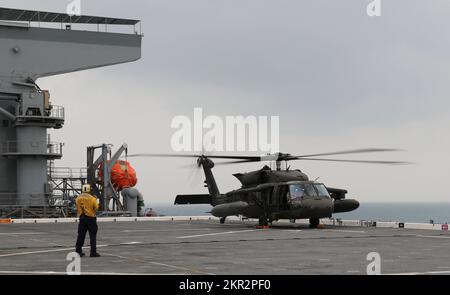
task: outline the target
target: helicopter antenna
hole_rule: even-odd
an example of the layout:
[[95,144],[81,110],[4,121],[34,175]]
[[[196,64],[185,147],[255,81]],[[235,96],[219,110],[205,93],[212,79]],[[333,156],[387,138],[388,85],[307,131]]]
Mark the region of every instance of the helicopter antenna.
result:
[[315,182],[317,182],[320,178],[321,177],[317,177],[314,181]]

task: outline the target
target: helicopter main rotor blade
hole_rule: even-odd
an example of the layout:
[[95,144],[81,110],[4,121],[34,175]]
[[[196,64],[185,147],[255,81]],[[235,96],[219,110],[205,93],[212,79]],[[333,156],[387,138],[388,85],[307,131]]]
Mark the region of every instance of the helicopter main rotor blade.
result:
[[366,149],[360,149],[343,151],[315,154],[306,155],[294,156],[288,156],[289,160],[294,160],[300,158],[306,158],[322,156],[338,155],[357,154],[365,153],[384,152],[389,152],[402,151],[398,149],[384,149],[372,148],[368,148]]
[[204,157],[214,159],[231,160],[229,161],[215,163],[217,165],[224,165],[246,163],[254,162],[277,161],[307,160],[312,161],[322,161],[337,162],[358,163],[377,164],[394,165],[398,165],[413,164],[409,162],[393,161],[374,161],[352,160],[324,159],[319,159],[314,157],[322,156],[337,155],[358,154],[365,153],[386,152],[401,151],[398,149],[389,149],[370,148],[360,149],[326,153],[314,154],[309,155],[293,156],[289,154],[278,153],[270,155],[258,156],[243,156],[207,155],[190,155],[168,154],[153,154],[149,153],[128,155],[129,158],[138,157],[157,157],[180,158],[199,158]]
[[255,162],[257,161],[245,160],[238,160],[236,161],[219,162],[215,162],[215,165],[218,166],[229,165],[233,164],[250,163]]
[[159,157],[176,158],[195,158],[202,157],[199,155],[186,155],[168,154],[152,154],[144,153],[142,154],[136,154],[128,155],[128,158],[143,157]]
[[374,164],[393,165],[408,165],[413,164],[412,162],[392,161],[375,161],[355,160],[349,160],[331,159],[311,158],[302,158],[298,159],[295,160],[299,160],[317,161],[332,162],[336,162],[355,163]]
[[[136,154],[128,155],[129,158],[138,157],[158,157],[179,158],[196,158],[205,157],[213,159],[219,159],[242,160],[246,160],[255,162],[262,161],[262,158],[264,158],[267,156],[262,157],[258,156],[218,156],[210,155],[212,156],[206,155],[188,155],[166,154],[149,154],[145,153],[147,154]],[[275,159],[276,161],[276,157],[272,157],[274,161]]]
[[338,155],[357,154],[366,153],[385,152],[389,152],[402,151],[398,149],[396,149],[365,148],[367,149],[362,149],[350,150],[334,152],[314,154],[296,156],[287,154],[278,154],[259,156],[236,156],[214,155],[207,156],[203,155],[188,155],[166,154],[140,154],[128,155],[128,157],[167,157],[190,158],[198,158],[204,156],[213,159],[231,159],[236,160],[261,161],[274,161],[278,160],[282,161],[287,160],[295,160],[301,158],[308,158],[322,156]]

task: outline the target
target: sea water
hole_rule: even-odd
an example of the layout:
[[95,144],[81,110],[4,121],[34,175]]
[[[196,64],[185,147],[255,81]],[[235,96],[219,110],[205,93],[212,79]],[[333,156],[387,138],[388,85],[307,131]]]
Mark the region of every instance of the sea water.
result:
[[[437,223],[450,223],[450,203],[362,203],[359,209],[352,212],[340,214],[336,214],[332,217],[350,220],[362,220],[385,221],[412,222],[423,223],[430,223],[430,221]],[[208,216],[212,208],[210,205],[186,205],[178,206],[167,204],[155,204],[150,207],[161,215],[172,216]]]

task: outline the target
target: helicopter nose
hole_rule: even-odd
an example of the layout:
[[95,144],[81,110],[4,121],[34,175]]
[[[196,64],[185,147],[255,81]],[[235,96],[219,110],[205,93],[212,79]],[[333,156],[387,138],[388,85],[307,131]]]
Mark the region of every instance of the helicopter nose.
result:
[[332,200],[331,200],[327,198],[322,198],[320,199],[311,199],[306,202],[303,202],[303,207],[307,210],[307,214],[313,217],[328,217],[332,216],[333,210],[333,205]]

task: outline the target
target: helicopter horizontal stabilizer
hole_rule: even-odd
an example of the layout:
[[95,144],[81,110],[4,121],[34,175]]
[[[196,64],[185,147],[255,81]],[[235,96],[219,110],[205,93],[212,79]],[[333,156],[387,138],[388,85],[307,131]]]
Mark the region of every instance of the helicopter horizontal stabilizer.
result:
[[212,202],[212,197],[208,194],[198,194],[194,195],[177,195],[175,201],[175,205],[186,205],[205,204],[211,204]]

